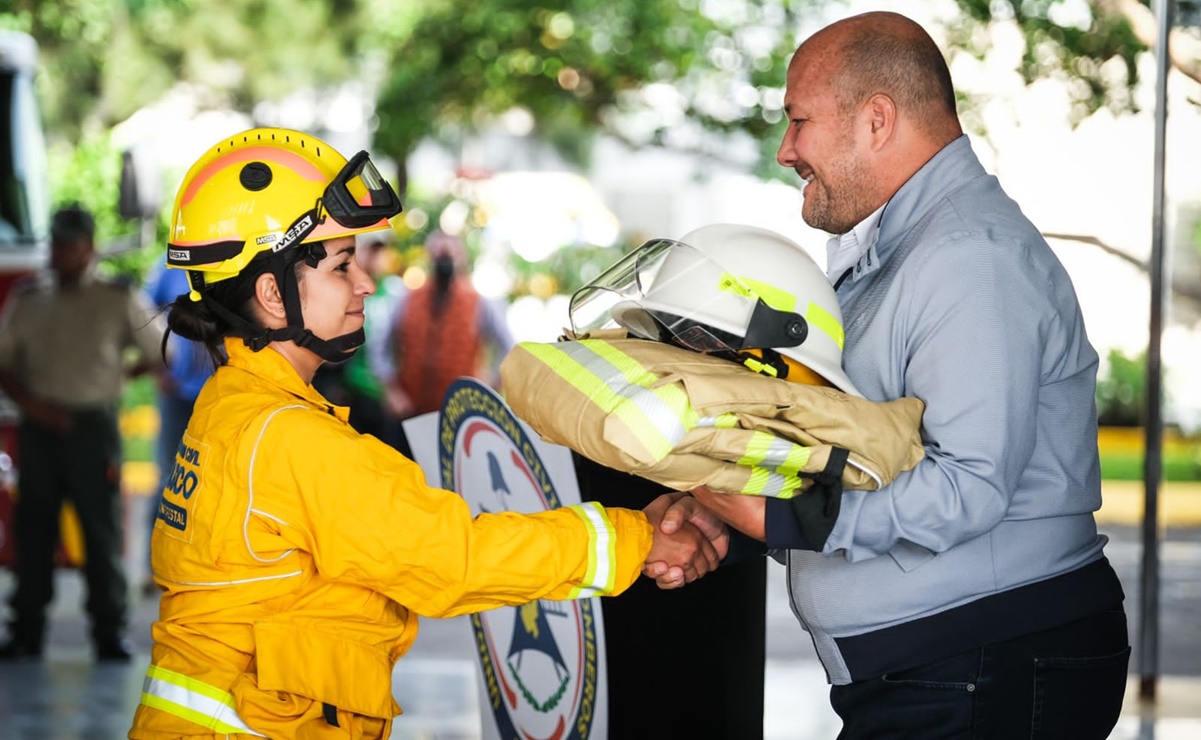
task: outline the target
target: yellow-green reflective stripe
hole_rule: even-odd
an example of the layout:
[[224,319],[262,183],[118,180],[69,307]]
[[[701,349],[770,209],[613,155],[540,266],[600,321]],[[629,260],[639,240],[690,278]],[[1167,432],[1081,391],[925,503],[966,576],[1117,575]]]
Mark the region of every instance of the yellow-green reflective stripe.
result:
[[575,356],[556,345],[532,342],[521,345],[557,374],[582,393],[605,413],[617,415],[636,437],[655,460],[662,460],[676,444],[665,438],[658,426],[648,416],[638,417],[642,410],[636,402],[632,406],[624,401],[624,396],[613,391],[604,380],[588,370]]
[[719,275],[717,289],[720,292],[727,292],[753,301],[758,297],[742,279],[729,273],[723,273]]
[[777,310],[787,312],[795,312],[797,301],[796,296],[778,287],[747,277],[740,277],[741,282],[755,292],[753,297],[759,297],[769,306]]
[[750,478],[739,493],[783,499],[788,499],[795,496],[803,484],[803,480],[793,476],[784,476],[767,469],[753,466],[750,470]]
[[747,443],[743,456],[736,462],[740,465],[749,466],[756,466],[763,460],[770,449],[773,441],[776,438],[766,433],[756,431],[751,436]]
[[737,461],[738,465],[764,467],[772,469],[786,476],[794,476],[802,470],[809,460],[811,452],[809,448],[802,446],[763,432],[754,432],[748,442],[743,456]]
[[[680,387],[672,384],[651,388],[660,379],[631,357],[600,340],[582,340],[575,342],[539,345],[536,355],[607,413],[616,415],[639,440],[656,461],[661,460],[682,440],[688,429],[695,425],[696,415],[691,409],[687,395]],[[567,362],[560,362],[555,355],[561,355]]]
[[[655,419],[665,423],[660,428],[673,445],[678,444],[688,429],[694,427],[697,416],[692,409],[686,392],[676,384],[655,385],[660,379],[635,359],[606,342],[597,340],[582,340],[579,344],[583,350],[595,352],[599,362],[584,361],[584,365],[595,372],[598,378],[614,379],[611,371],[619,372],[629,383],[638,387],[627,397],[641,404],[648,393],[663,406],[663,410],[656,409]],[[669,419],[673,423],[670,429],[665,425]],[[618,384],[618,388],[625,389],[630,386]],[[598,372],[612,368],[606,373]]]
[[141,703],[182,718],[212,730],[225,734],[239,733],[266,737],[250,729],[238,716],[234,707],[232,695],[217,688],[193,678],[151,665],[144,680]]
[[796,476],[809,461],[810,449],[806,447],[778,438],[773,438],[762,459],[759,464],[765,467],[771,468],[783,475]]
[[602,506],[594,502],[585,503],[566,507],[582,519],[588,529],[590,550],[589,563],[583,584],[572,589],[568,596],[572,599],[580,599],[612,593],[615,587],[616,555],[616,537],[613,527]]
[[695,426],[702,428],[735,428],[738,424],[738,419],[736,415],[731,413],[727,413],[712,417],[702,417],[698,418]]
[[836,343],[840,350],[844,348],[844,329],[836,317],[815,303],[809,303],[805,317],[809,324],[816,327],[829,336]]
[[[586,392],[600,384],[611,393],[610,401],[602,405],[602,409],[618,416],[646,447],[655,460],[662,460],[682,440],[687,431],[688,399],[680,388],[673,386],[650,388],[659,379],[635,360],[605,342],[596,340],[583,340],[564,349],[588,372],[592,381],[579,388]],[[587,394],[597,401],[592,393]]]

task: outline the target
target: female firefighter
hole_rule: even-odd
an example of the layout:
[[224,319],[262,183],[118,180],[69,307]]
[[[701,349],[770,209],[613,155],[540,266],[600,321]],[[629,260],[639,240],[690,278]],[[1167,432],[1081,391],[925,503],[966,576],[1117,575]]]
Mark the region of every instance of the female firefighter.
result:
[[655,528],[672,499],[662,496],[641,512],[584,503],[530,515],[508,513],[472,515],[459,495],[426,486],[421,468],[373,437],[357,434],[347,423],[347,410],[329,403],[309,384],[321,363],[345,361],[363,341],[363,303],[374,283],[354,260],[355,234],[385,229],[402,205],[363,151],[348,161],[330,146],[296,130],[258,128],[222,141],[199,159],[185,176],[174,204],[167,266],[187,270],[191,290],[171,305],[167,330],[206,344],[220,366],[202,390],[160,501],[151,554],[155,580],[163,591],[151,660],[129,738],[143,740],[183,737],[387,738],[399,709],[391,693],[392,668],[416,638],[418,616],[451,616],[540,599],[572,599],[622,592],[636,579],[646,561],[674,563],[682,584],[715,568],[727,545],[724,526],[702,518],[680,535],[662,536]]

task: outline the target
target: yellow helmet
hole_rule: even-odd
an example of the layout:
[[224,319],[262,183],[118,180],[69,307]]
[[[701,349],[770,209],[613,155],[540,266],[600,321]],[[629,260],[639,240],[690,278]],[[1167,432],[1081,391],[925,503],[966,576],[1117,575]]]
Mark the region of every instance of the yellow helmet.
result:
[[237,276],[258,253],[282,251],[295,245],[390,228],[388,219],[401,211],[400,200],[363,150],[347,161],[336,149],[317,138],[298,131],[279,128],[254,128],[219,142],[195,162],[183,179],[174,202],[168,248],[168,266],[188,270],[194,301],[206,285]]

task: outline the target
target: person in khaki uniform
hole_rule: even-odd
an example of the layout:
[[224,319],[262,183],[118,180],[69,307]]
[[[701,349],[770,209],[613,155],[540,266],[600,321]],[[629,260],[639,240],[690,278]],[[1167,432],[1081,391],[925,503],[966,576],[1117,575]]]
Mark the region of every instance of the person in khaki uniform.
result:
[[[76,206],[67,206],[53,215],[49,271],[16,288],[0,326],[0,386],[19,409],[18,453],[20,482],[15,514],[16,578],[8,640],[0,649],[0,658],[40,657],[43,649],[46,609],[53,596],[53,556],[58,537],[59,512],[64,501],[71,502],[78,513],[85,545],[84,572],[93,646],[98,660],[129,660],[130,646],[124,636],[127,614],[127,583],[121,560],[123,538],[120,489],[121,445],[117,414],[124,378],[147,371],[159,355],[162,324],[134,286],[100,278],[92,273],[94,223],[91,214]],[[132,367],[126,363],[126,350],[133,348],[140,358]]]
[[656,531],[662,514],[675,499],[665,495],[638,511],[584,503],[526,515],[511,512],[472,514],[465,499],[453,492],[427,486],[421,468],[385,443],[350,427],[348,409],[329,403],[311,383],[320,365],[345,361],[364,343],[364,304],[375,284],[355,259],[356,235],[384,229],[400,209],[399,199],[362,151],[348,161],[329,145],[298,131],[260,127],[213,146],[186,174],[174,207],[168,265],[188,270],[191,291],[174,302],[168,316],[169,330],[204,344],[222,362],[201,391],[161,499],[152,545],[152,568],[163,591],[149,668],[129,735],[132,740],[258,736],[278,738],[387,738],[400,709],[392,695],[392,669],[416,640],[420,616],[445,617],[545,599],[564,600],[622,593],[638,578],[645,562],[665,560],[680,570],[679,586],[714,569],[725,550],[725,533],[714,517],[669,536]]

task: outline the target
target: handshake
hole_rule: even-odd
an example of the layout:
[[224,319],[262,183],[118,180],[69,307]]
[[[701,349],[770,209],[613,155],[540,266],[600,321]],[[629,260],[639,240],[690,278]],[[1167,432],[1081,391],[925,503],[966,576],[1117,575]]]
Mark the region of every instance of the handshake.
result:
[[675,589],[698,579],[716,568],[729,550],[730,532],[725,522],[689,492],[676,492],[659,496],[642,510],[654,530],[652,547],[642,568],[643,575],[653,579],[661,589]]

